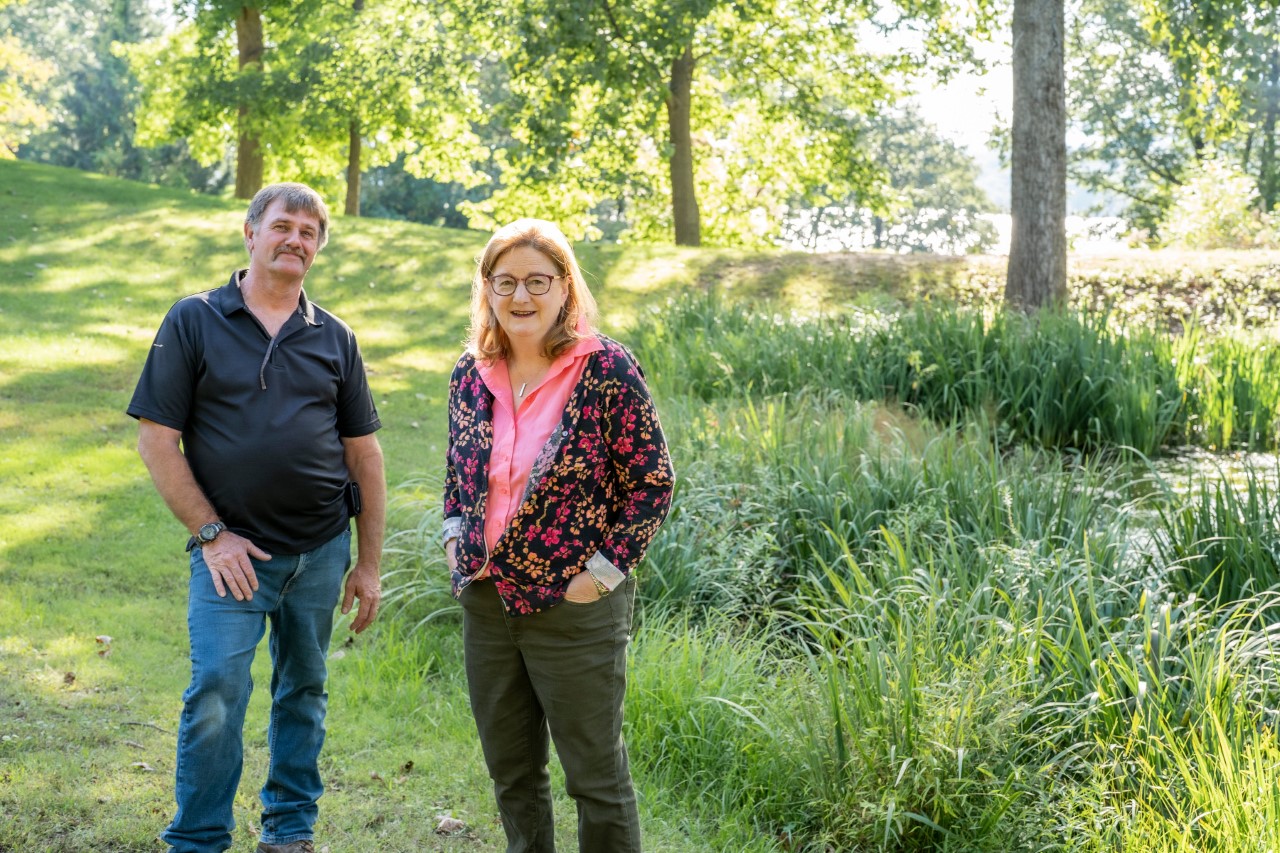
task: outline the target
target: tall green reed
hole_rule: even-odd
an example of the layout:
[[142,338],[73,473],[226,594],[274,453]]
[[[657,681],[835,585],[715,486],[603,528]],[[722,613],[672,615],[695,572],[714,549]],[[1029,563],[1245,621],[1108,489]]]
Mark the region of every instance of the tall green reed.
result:
[[443,524],[441,497],[443,478],[443,474],[437,477],[423,477],[402,483],[389,494],[387,513],[387,533],[383,549],[383,579],[386,603],[389,614],[414,623],[415,627],[420,627],[440,617],[458,613],[458,609],[451,592],[450,574],[441,544]]
[[1273,449],[1280,444],[1280,350],[1273,336],[1237,330],[1210,336],[1202,328],[1193,326],[1176,343],[1176,361],[1180,383],[1190,396],[1190,413],[1186,439],[1195,444],[1216,449],[1243,448],[1252,450]]
[[1156,506],[1151,527],[1153,550],[1150,558],[1158,569],[1168,573],[1169,582],[1175,589],[1205,597],[1215,602],[1229,602],[1246,598],[1256,593],[1280,587],[1280,498],[1276,491],[1277,469],[1263,472],[1252,466],[1245,469],[1243,485],[1234,483],[1220,471],[1216,477],[1201,476],[1193,489],[1181,496],[1165,486],[1165,498]]
[[[1273,815],[1263,771],[1274,758],[1279,652],[1263,563],[1268,527],[1274,530],[1274,496],[1263,483],[1229,494],[1206,480],[1188,494],[1143,485],[1142,455],[1187,435],[1207,435],[1201,364],[1214,343],[1209,338],[1177,340],[1070,316],[1026,318],[926,309],[898,317],[792,318],[760,314],[703,296],[647,320],[636,344],[660,400],[680,479],[670,518],[639,570],[641,605],[628,698],[628,739],[637,769],[655,783],[686,791],[691,811],[723,815],[726,827],[755,826],[760,850],[1080,850],[1249,849],[1248,822]],[[415,619],[437,613],[449,604],[429,497],[396,540]],[[1220,422],[1266,396],[1248,388],[1214,415]],[[1105,450],[1122,445],[1131,450],[1123,464]],[[1214,556],[1229,538],[1232,560]]]
[[982,417],[1002,430],[1006,440],[1065,450],[1137,452],[1149,456],[1178,441],[1188,440],[1212,446],[1276,447],[1280,433],[1280,353],[1257,332],[1246,337],[1222,330],[1210,336],[1193,323],[1176,335],[1156,326],[1120,325],[1104,314],[1044,313],[1031,318],[1016,314],[924,305],[898,314],[854,312],[831,316],[798,316],[724,303],[712,292],[681,297],[642,318],[632,339],[652,378],[671,396],[691,395],[703,400],[744,395],[794,393],[804,389],[840,391],[857,399],[891,401],[941,423],[960,423]]

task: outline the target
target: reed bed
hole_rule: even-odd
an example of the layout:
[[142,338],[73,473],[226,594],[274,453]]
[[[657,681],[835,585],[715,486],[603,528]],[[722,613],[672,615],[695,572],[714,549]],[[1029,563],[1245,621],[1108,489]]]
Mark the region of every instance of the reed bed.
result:
[[[1275,466],[1250,462],[1237,482],[1208,470],[1182,484],[1159,472],[1148,458],[1189,443],[1275,449],[1277,366],[1272,354],[1190,328],[1174,333],[1118,328],[1101,318],[1062,315],[1038,319],[927,308],[898,316],[782,317],[697,296],[643,320],[632,339],[658,394],[679,477],[671,516],[641,568],[640,607],[628,696],[628,744],[641,784],[677,795],[694,818],[720,826],[722,849],[796,851],[1267,850],[1277,845],[1280,685],[1280,550]],[[438,557],[414,557],[438,520],[422,492],[406,503],[397,545],[406,609],[417,617],[452,618],[436,581],[416,581],[414,573],[439,572]]]
[[702,400],[745,394],[767,396],[809,389],[838,389],[858,400],[890,402],[942,425],[986,419],[1006,443],[1031,443],[1048,449],[1092,453],[1128,450],[1151,456],[1181,445],[1275,451],[1280,440],[1280,348],[1265,331],[1223,329],[1211,334],[1191,322],[1175,334],[1154,326],[1132,326],[1101,314],[1047,313],[1034,318],[1009,313],[924,305],[896,314],[856,312],[817,316],[784,315],[723,302],[712,292],[681,297],[646,315],[635,332],[634,346],[644,365],[673,396],[691,395]]

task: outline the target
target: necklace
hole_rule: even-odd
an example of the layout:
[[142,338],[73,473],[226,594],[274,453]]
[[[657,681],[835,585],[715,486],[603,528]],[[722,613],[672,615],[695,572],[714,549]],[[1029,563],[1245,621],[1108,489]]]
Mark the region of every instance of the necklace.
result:
[[[545,376],[550,366],[549,363],[540,364],[530,373],[526,374],[524,378],[520,377],[509,361],[508,371],[512,384],[515,399],[518,403],[523,400],[528,389],[531,384],[536,385],[542,376]],[[516,382],[521,383],[516,391]]]

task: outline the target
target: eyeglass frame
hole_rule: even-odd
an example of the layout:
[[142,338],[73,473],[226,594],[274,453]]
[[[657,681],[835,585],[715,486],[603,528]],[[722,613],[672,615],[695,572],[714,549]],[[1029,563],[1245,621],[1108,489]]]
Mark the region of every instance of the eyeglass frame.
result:
[[[483,277],[486,284],[496,296],[513,296],[522,284],[528,293],[532,296],[540,296],[550,292],[552,284],[556,281],[568,278],[567,274],[551,276],[541,273],[535,273],[522,278],[506,275],[494,277],[488,276]],[[530,289],[527,281],[531,278],[546,278],[550,280],[546,290],[536,291]],[[507,293],[500,292],[494,284],[495,278],[509,278],[514,282],[511,291]]]

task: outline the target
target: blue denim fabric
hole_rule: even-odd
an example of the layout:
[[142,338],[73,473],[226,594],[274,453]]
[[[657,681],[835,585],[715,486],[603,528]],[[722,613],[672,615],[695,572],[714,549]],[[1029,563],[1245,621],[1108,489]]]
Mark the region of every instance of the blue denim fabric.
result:
[[176,816],[161,837],[175,853],[218,853],[232,847],[233,802],[242,771],[244,717],[252,689],[251,664],[269,618],[271,623],[270,649],[272,666],[268,780],[259,794],[263,805],[261,839],[274,845],[310,838],[323,788],[317,764],[325,733],[327,651],[343,576],[350,563],[351,535],[349,529],[315,550],[299,555],[274,555],[270,561],[252,561],[260,585],[250,601],[236,601],[230,593],[218,598],[199,548],[192,550],[188,621],[191,644],[192,681],[185,694],[178,735],[175,794],[178,807]]

